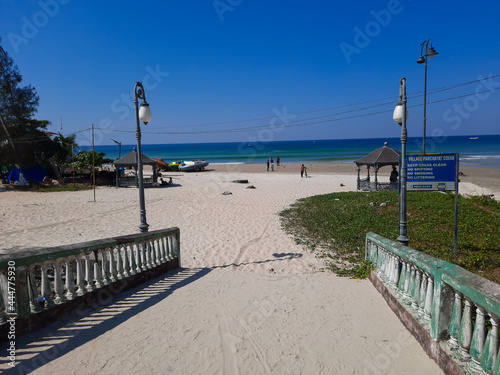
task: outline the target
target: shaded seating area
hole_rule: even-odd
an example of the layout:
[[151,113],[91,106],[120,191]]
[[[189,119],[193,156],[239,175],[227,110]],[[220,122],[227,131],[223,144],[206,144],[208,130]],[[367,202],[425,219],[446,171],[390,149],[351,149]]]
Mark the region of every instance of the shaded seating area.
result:
[[[116,170],[116,187],[138,186],[137,159],[137,152],[134,147],[134,151],[130,152],[120,159],[114,162]],[[145,186],[150,186],[157,181],[157,168],[156,166],[158,161],[150,158],[141,153],[141,159],[143,166],[150,165],[153,169],[153,174],[152,178],[144,178],[144,182]],[[131,176],[125,173],[125,168],[133,168],[135,173]]]
[[[392,183],[388,181],[386,182],[379,182],[378,177],[379,169],[385,166],[392,166],[394,167],[399,166],[399,162],[401,154],[399,151],[389,147],[387,142],[385,142],[383,147],[375,150],[366,156],[354,162],[357,166],[357,190],[369,191],[392,190],[398,190],[398,182]],[[367,174],[366,178],[360,179],[360,173],[362,165],[367,167]],[[370,172],[370,168],[373,168],[374,172],[374,180],[371,182]]]

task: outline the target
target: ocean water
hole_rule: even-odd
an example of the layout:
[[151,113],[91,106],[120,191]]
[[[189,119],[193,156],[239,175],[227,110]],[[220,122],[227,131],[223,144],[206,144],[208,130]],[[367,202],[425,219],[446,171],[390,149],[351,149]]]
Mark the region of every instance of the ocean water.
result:
[[[142,145],[142,153],[152,158],[160,158],[167,162],[201,159],[213,164],[256,163],[264,163],[270,157],[280,157],[282,163],[351,163],[356,160],[383,146],[386,141],[389,146],[401,152],[401,142],[399,138],[372,138],[370,139],[314,140],[296,141],[262,142],[250,143],[246,142],[216,143],[166,144],[150,144]],[[489,135],[476,137],[462,136],[449,137],[438,139],[429,137],[426,146],[426,153],[459,153],[460,165],[500,168],[500,135]],[[119,146],[114,144],[95,146],[95,152],[105,152],[107,158],[117,159],[119,155]],[[407,154],[422,154],[421,138],[409,138],[407,144]],[[121,145],[121,156],[131,152],[136,145]]]

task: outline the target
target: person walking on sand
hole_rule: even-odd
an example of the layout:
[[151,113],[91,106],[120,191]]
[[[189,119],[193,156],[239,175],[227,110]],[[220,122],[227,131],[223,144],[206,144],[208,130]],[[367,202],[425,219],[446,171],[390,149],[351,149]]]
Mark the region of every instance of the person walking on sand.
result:
[[277,166],[280,166],[280,158],[278,155],[277,160]]
[[269,171],[270,162],[268,158],[267,163],[267,171]]
[[307,172],[306,172],[305,172],[306,171],[307,168],[303,165],[305,164],[302,164],[301,167],[301,178],[303,177],[304,173],[304,171],[305,173],[307,178]]

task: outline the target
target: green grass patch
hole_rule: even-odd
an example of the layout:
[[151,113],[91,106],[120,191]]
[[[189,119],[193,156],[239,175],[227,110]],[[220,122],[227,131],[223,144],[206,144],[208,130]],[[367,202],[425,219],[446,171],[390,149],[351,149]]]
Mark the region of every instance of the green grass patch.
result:
[[[370,231],[395,241],[399,234],[399,197],[397,192],[350,192],[314,196],[299,200],[290,207],[280,213],[283,228],[300,244],[326,260],[328,268],[340,275],[355,277],[363,277],[369,273],[371,265],[364,261],[365,234]],[[500,284],[500,203],[486,196],[472,197],[459,197],[459,210],[457,254],[453,254],[455,199],[454,194],[435,192],[407,192],[407,224],[410,247],[446,261],[453,263]]]

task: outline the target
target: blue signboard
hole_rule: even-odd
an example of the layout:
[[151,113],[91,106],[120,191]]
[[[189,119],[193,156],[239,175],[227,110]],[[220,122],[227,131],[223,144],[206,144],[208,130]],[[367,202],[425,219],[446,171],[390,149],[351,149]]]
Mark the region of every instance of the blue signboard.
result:
[[457,187],[456,185],[458,166],[458,154],[428,154],[424,155],[412,155],[406,157],[407,171],[407,191],[434,191],[438,190],[445,191],[455,191]]

